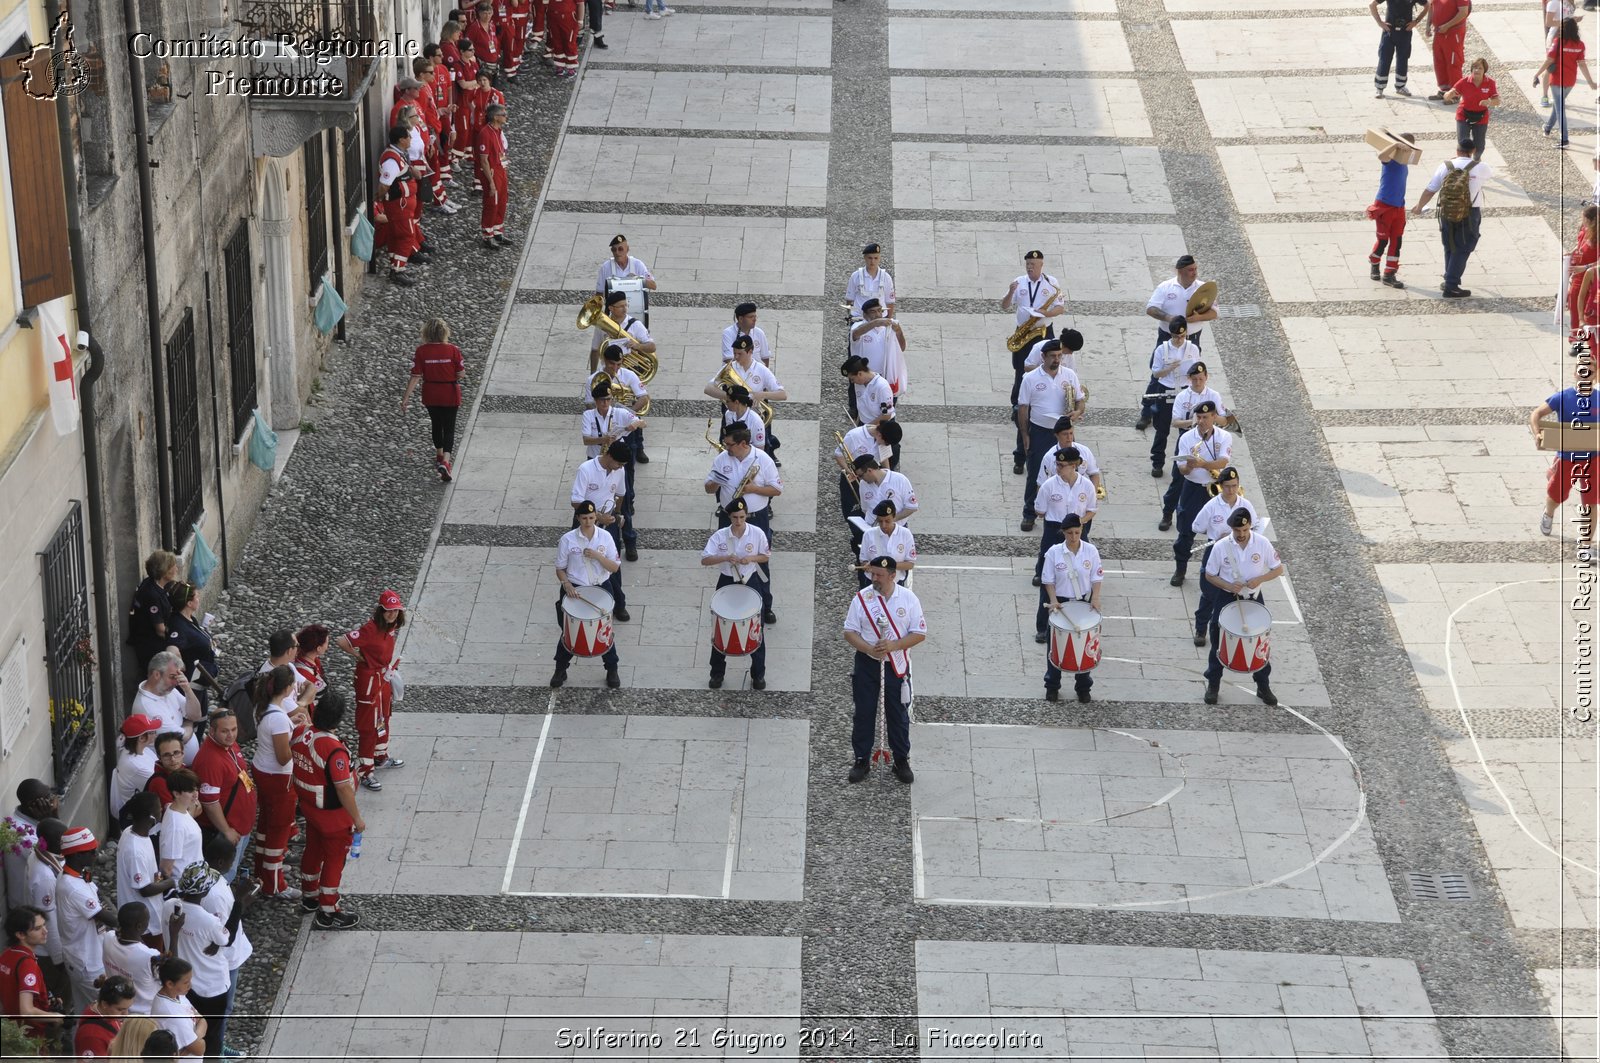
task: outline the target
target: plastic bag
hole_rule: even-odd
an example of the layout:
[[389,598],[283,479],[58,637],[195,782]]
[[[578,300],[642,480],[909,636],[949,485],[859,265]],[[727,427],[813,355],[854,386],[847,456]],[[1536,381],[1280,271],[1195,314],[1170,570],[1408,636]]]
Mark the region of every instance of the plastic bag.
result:
[[258,408],[253,411],[254,427],[248,446],[248,454],[250,462],[263,471],[272,472],[275,465],[278,438],[267,424]]
[[314,324],[325,335],[331,334],[341,319],[345,316],[347,305],[326,277],[324,277],[314,314]]
[[193,526],[195,541],[189,574],[190,580],[195,586],[203,588],[219,564],[217,556],[211,549],[204,538],[198,523]]
[[374,251],[375,229],[364,213],[357,215],[351,236],[350,245],[351,254],[365,262],[370,262]]
[[402,701],[404,697],[404,681],[402,673],[396,668],[392,668],[385,673],[385,677],[390,685],[392,702],[397,703]]

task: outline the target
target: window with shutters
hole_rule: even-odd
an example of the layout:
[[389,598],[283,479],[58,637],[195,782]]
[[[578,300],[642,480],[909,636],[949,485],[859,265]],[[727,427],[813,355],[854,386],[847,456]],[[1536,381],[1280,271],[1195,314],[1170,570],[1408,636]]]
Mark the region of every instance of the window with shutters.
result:
[[227,294],[227,330],[234,439],[240,438],[250,421],[257,402],[257,371],[254,338],[252,266],[249,225],[246,219],[241,221],[225,249],[225,282]]
[[23,86],[28,72],[22,68],[30,57],[26,49],[0,58],[0,106],[3,110],[22,307],[30,307],[72,293],[71,264],[67,232],[63,174],[54,101],[29,98]]
[[193,313],[192,308],[186,308],[182,321],[166,344],[165,353],[169,411],[171,478],[175,524],[181,541],[201,516],[203,502],[199,401]]
[[303,150],[305,174],[304,180],[307,214],[308,258],[311,292],[317,292],[323,277],[329,272],[329,249],[325,184],[325,156],[322,137],[319,132],[307,141]]

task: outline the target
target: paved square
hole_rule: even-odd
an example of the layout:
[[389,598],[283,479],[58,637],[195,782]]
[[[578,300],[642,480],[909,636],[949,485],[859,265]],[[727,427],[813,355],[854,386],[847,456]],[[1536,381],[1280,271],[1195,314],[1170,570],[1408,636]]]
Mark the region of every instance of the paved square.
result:
[[[718,1031],[732,1043],[758,1044],[775,1036],[792,1046],[798,1038],[800,1001],[800,938],[677,935],[389,931],[357,931],[311,937],[284,978],[288,988],[286,1012],[269,1029],[270,1058],[314,1061],[374,1058],[636,1058],[693,1052],[688,1031],[695,1030],[703,1053]],[[608,1046],[590,1041],[600,1026],[616,1039]],[[650,1052],[651,1035],[659,1035],[663,1048]]]
[[783,67],[828,67],[831,61],[831,20],[825,17],[758,14],[701,14],[685,11],[670,19],[650,22],[639,17],[613,18],[605,28],[609,52],[596,58],[615,65],[636,64],[647,66],[665,62],[696,67],[747,65]]
[[819,207],[825,203],[828,145],[812,141],[794,142],[696,138],[690,146],[673,137],[598,136],[567,136],[547,189],[552,199],[645,203],[747,204],[804,207]]
[[899,134],[1008,135],[1027,136],[1109,136],[1144,139],[1152,134],[1137,81],[1116,79],[943,77],[897,76],[890,79],[894,131]]
[[889,65],[894,69],[1061,71],[1131,71],[1134,66],[1119,22],[1042,20],[1028,23],[1026,32],[1019,32],[1018,23],[1009,19],[924,19],[896,16],[890,18],[888,28]]
[[888,7],[890,11],[930,11],[973,12],[1000,15],[1028,13],[1063,14],[1094,13],[1111,13],[1116,11],[1115,0],[889,0]]
[[1600,999],[1596,991],[1597,973],[1592,969],[1570,968],[1566,969],[1543,969],[1535,971],[1561,1035],[1564,1051],[1569,1058],[1579,1060],[1600,1058],[1600,1038],[1597,1034],[1597,1003]]
[[[1327,1055],[1348,1058],[1446,1058],[1416,965],[1407,960],[1375,957],[1116,946],[920,940],[917,945],[918,997],[925,1058],[988,1059],[1308,1059]],[[1003,1042],[999,1050],[964,1047],[992,1039]],[[1006,1034],[1025,1043],[1006,1044]]]
[[1359,138],[1368,126],[1383,125],[1420,134],[1454,133],[1454,110],[1425,102],[1421,97],[1374,99],[1370,78],[1288,76],[1196,79],[1193,84],[1203,114],[1214,138],[1261,138],[1322,136]]
[[[1244,214],[1362,212],[1374,201],[1381,167],[1374,151],[1355,147],[1349,141],[1324,144],[1270,144],[1218,147],[1218,151],[1238,210]],[[1491,146],[1486,150],[1484,161],[1493,173],[1486,186],[1493,203],[1502,206],[1529,206],[1529,196],[1506,173],[1503,157]],[[1410,168],[1407,190],[1408,206],[1416,201],[1438,162],[1437,158]],[[1429,145],[1430,154],[1437,154],[1437,145]]]
[[1187,69],[1192,72],[1328,69],[1342,67],[1366,67],[1373,64],[1377,41],[1376,27],[1370,18],[1345,18],[1173,20],[1171,26]]
[[1174,213],[1157,148],[1081,146],[1024,146],[904,143],[894,145],[895,207],[902,209],[981,210],[1025,210],[1080,213]]
[[801,133],[827,133],[830,127],[831,77],[815,75],[648,71],[589,68],[582,77],[572,118],[573,125],[635,128],[747,130]]

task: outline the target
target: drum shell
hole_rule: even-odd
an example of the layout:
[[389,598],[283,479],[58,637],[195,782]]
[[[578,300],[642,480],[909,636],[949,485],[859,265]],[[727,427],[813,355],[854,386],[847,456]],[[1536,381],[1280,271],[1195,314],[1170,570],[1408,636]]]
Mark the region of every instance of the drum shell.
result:
[[1258,672],[1270,663],[1270,613],[1262,603],[1251,601],[1234,601],[1218,609],[1216,621],[1219,629],[1217,656],[1223,667],[1231,671],[1247,674]]
[[1049,617],[1050,627],[1049,657],[1052,663],[1064,673],[1079,673],[1091,671],[1098,665],[1102,655],[1099,633],[1101,622],[1100,615],[1084,602],[1064,602],[1062,612],[1052,612]]
[[580,599],[563,596],[560,603],[562,614],[562,643],[574,656],[590,658],[602,656],[611,650],[614,636],[612,620],[613,596],[599,587],[582,587]]
[[752,588],[741,585],[729,585],[719,589],[713,594],[710,608],[712,624],[712,645],[716,651],[726,656],[748,656],[761,646],[763,638],[761,615],[762,605],[760,594]]

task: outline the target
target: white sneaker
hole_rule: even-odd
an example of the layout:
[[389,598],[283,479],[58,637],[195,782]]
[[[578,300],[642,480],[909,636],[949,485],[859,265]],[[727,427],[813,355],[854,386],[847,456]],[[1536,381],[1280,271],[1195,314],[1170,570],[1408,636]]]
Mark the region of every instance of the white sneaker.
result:
[[271,895],[273,898],[285,901],[296,901],[301,899],[303,895],[301,889],[291,886],[286,886],[283,890]]
[[670,16],[674,14],[675,10],[669,7],[662,9],[661,14],[664,16]]
[[653,12],[646,12],[644,16],[646,20],[660,20],[662,16],[660,14]]
[[1539,529],[1542,535],[1549,536],[1552,534],[1553,526],[1553,519],[1551,515],[1547,513],[1541,516],[1539,524]]

